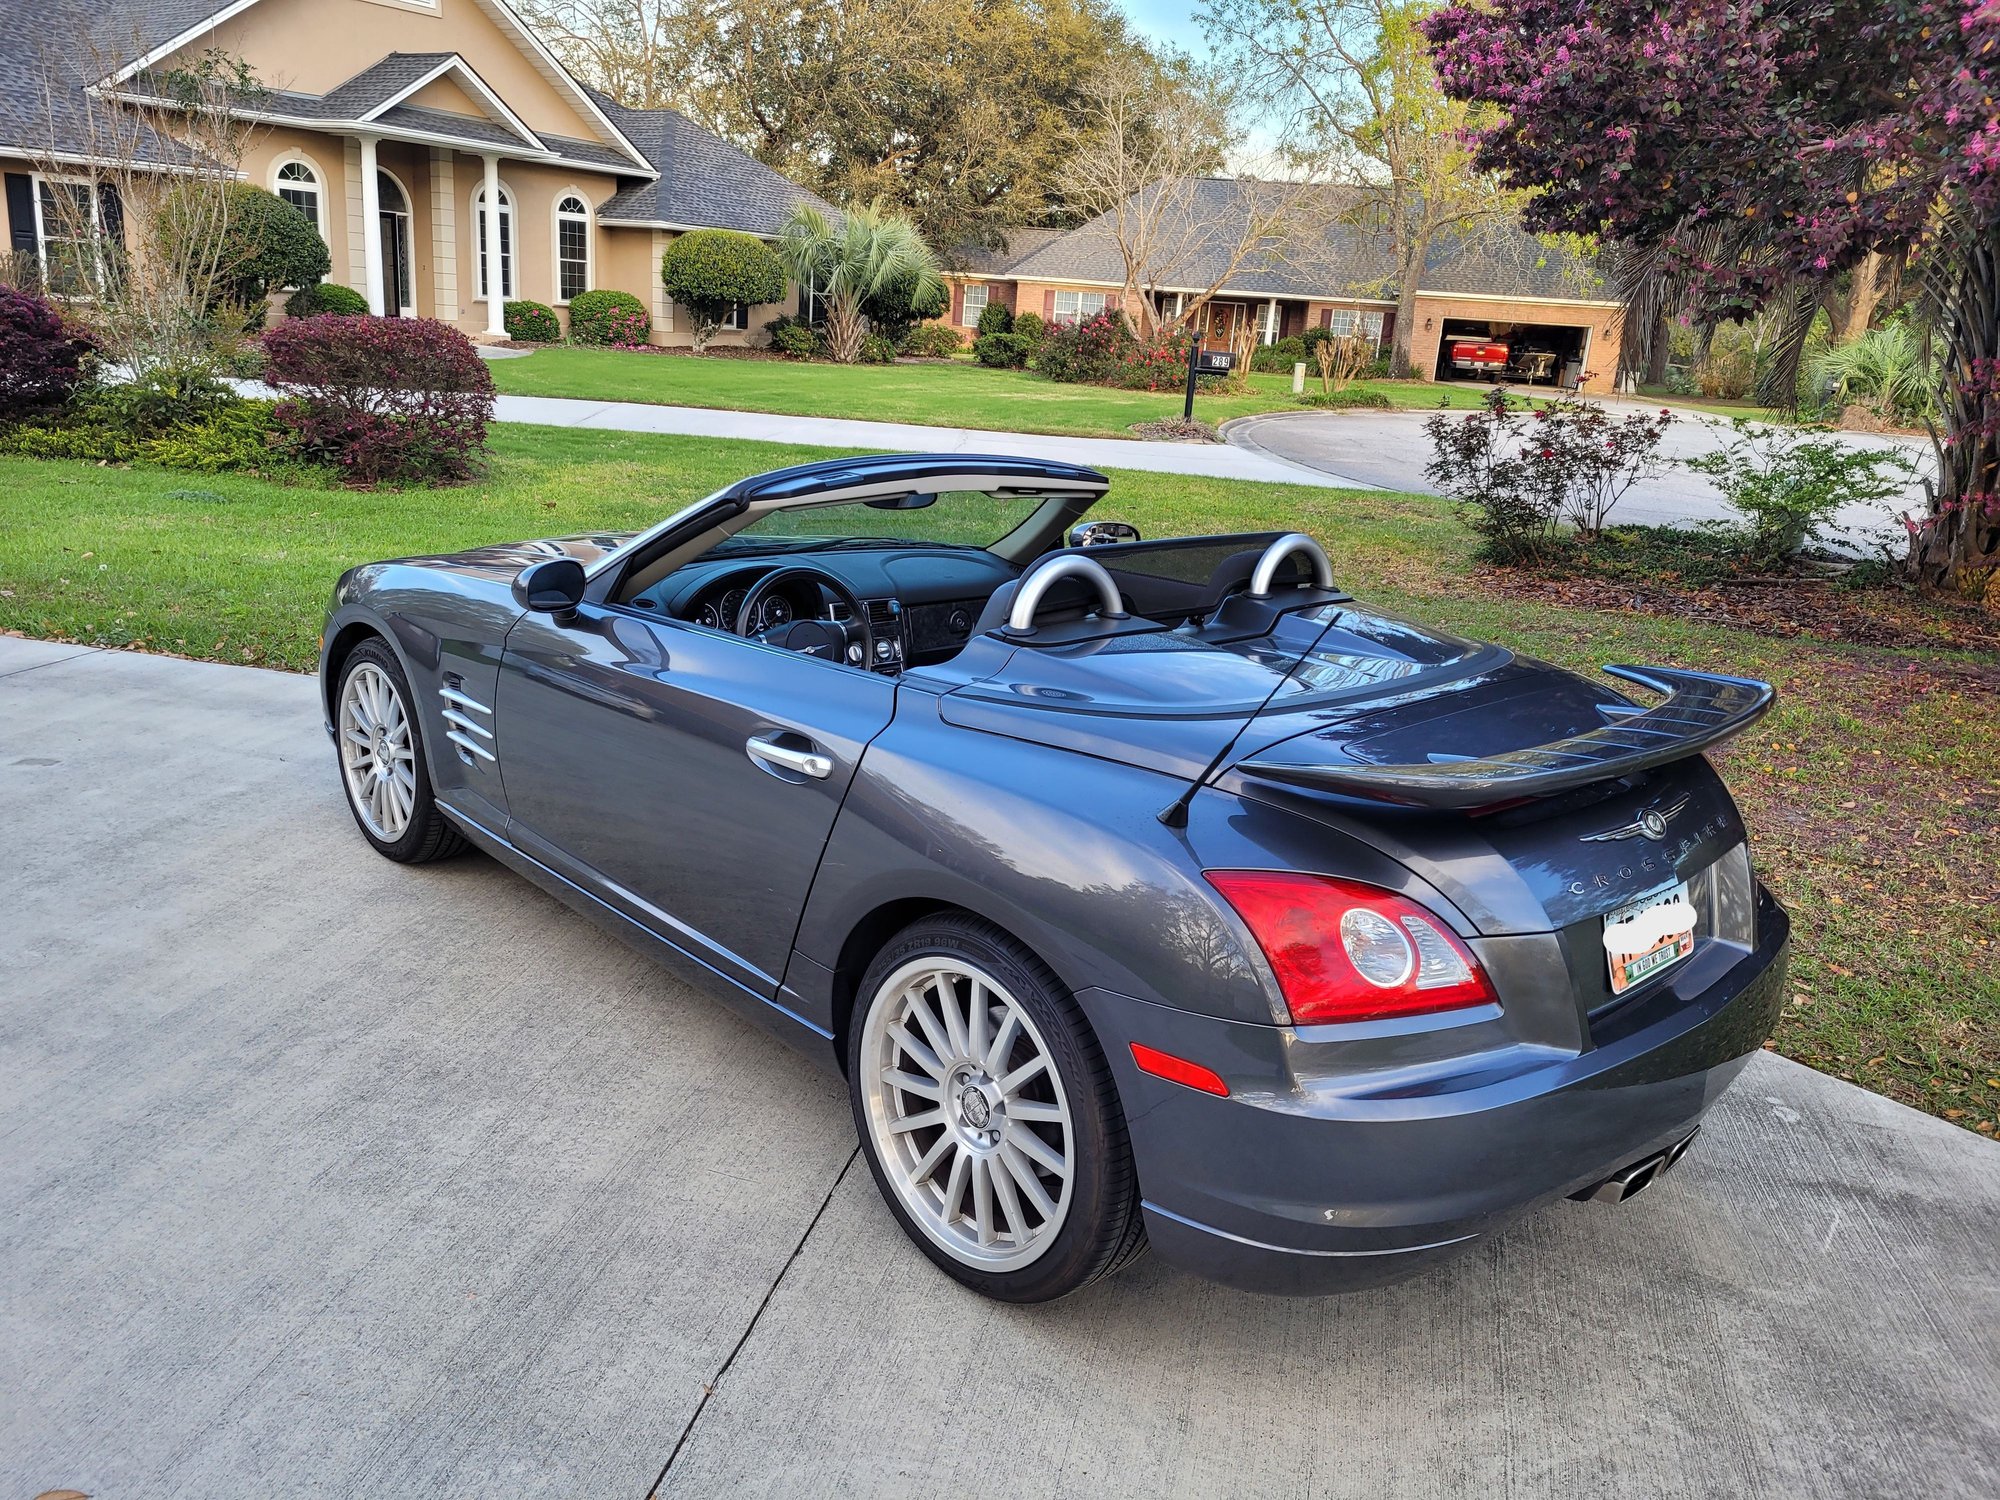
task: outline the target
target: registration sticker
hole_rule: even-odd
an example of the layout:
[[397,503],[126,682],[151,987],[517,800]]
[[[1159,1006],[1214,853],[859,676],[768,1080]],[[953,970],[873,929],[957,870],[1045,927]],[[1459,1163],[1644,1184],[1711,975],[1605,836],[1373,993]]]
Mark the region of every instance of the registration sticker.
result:
[[1696,920],[1686,881],[1674,887],[1610,913],[1605,918],[1603,940],[1608,955],[1611,992],[1616,995],[1669,967],[1693,952]]

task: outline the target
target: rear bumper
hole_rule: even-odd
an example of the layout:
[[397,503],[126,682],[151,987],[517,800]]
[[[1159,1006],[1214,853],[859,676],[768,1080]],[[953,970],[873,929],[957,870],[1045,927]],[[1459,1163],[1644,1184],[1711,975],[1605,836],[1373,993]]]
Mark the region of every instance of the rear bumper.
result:
[[[1537,1203],[1576,1192],[1683,1140],[1769,1035],[1783,1002],[1790,925],[1781,908],[1760,894],[1757,948],[1657,1020],[1581,1053],[1522,1047],[1468,1058],[1458,1072],[1385,1088],[1379,1078],[1303,1074],[1296,1034],[1283,1028],[1240,1026],[1093,990],[1082,995],[1117,1073],[1155,1250],[1193,1272],[1244,1289],[1299,1296],[1353,1290],[1400,1279],[1467,1248]],[[1136,1072],[1126,1042],[1136,1039],[1216,1066],[1232,1087],[1229,1099],[1212,1097]]]

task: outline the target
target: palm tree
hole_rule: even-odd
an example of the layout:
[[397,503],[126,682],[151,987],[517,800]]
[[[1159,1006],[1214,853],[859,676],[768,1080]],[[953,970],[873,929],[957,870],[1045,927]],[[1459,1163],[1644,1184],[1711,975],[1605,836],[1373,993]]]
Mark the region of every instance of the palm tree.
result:
[[869,298],[908,284],[919,292],[933,294],[943,286],[934,255],[910,221],[883,208],[879,202],[845,211],[837,224],[810,204],[796,206],[781,230],[776,249],[788,272],[799,285],[811,288],[826,306],[825,335],[829,356],[838,363],[854,363],[859,359],[866,330],[862,307]]

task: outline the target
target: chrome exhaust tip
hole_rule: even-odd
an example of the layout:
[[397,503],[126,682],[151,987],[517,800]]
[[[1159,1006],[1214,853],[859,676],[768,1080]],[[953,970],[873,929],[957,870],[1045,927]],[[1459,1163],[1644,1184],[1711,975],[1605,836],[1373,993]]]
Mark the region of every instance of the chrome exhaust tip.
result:
[[1698,1132],[1698,1128],[1672,1146],[1618,1171],[1595,1184],[1571,1194],[1572,1200],[1611,1203],[1621,1203],[1635,1196],[1682,1159]]

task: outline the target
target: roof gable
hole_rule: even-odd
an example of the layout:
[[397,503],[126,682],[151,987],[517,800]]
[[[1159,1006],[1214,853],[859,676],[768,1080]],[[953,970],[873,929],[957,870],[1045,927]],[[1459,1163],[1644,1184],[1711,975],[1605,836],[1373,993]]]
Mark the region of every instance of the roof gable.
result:
[[769,238],[776,235],[794,207],[805,202],[831,214],[837,212],[825,201],[673,110],[630,110],[599,93],[598,103],[616,118],[625,134],[636,142],[659,175],[658,180],[626,188],[599,209],[599,221],[680,229],[706,227],[737,229]]

